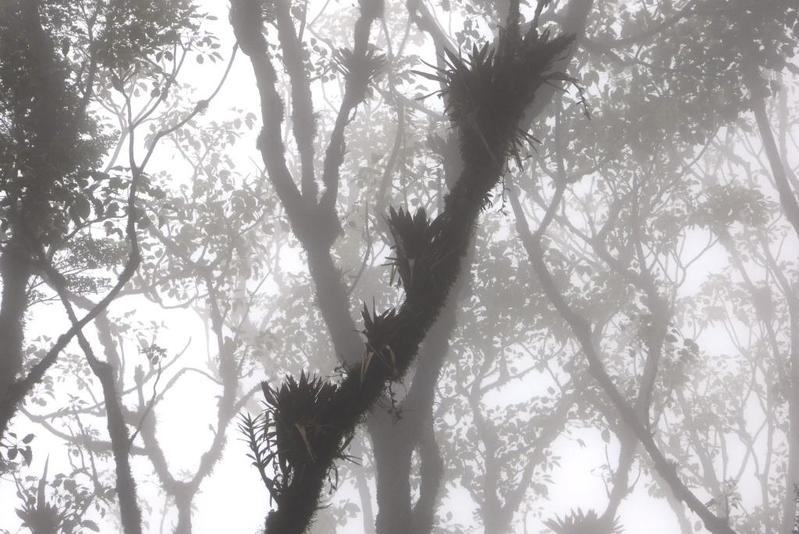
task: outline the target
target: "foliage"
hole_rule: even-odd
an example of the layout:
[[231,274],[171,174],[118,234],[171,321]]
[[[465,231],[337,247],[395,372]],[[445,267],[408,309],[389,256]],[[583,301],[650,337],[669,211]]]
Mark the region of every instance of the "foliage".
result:
[[[312,445],[326,439],[325,412],[329,408],[337,387],[317,377],[310,377],[302,373],[298,381],[290,376],[277,390],[273,389],[266,383],[262,384],[266,407],[264,413],[259,416],[264,422],[256,427],[258,420],[244,420],[242,431],[246,431],[249,437],[251,449],[261,447],[266,449],[266,456],[261,460],[257,460],[259,470],[264,470],[267,465],[273,469],[274,476],[267,484],[271,496],[279,503],[286,486],[294,479],[304,477],[304,467],[315,462],[316,458]],[[347,457],[344,452],[349,441],[340,444],[338,456],[343,459]],[[254,455],[262,456],[263,452]]]
[[[205,519],[212,511],[193,502],[197,493],[217,491],[208,473],[233,472],[242,448],[225,445],[227,424],[261,392],[267,408],[238,422],[273,507],[287,501],[291,484],[314,477],[336,489],[326,510],[305,491],[318,531],[362,530],[388,507],[381,499],[379,446],[351,428],[371,415],[352,416],[355,401],[404,376],[377,400],[375,412],[389,412],[397,450],[421,413],[444,467],[440,476],[429,466],[430,442],[413,441],[406,492],[413,511],[425,504],[436,475],[433,532],[514,531],[544,525],[554,532],[619,532],[631,522],[622,512],[612,524],[601,524],[617,494],[633,502],[650,497],[688,533],[695,519],[665,500],[670,491],[640,446],[625,460],[621,451],[629,436],[622,419],[597,386],[569,323],[550,305],[506,202],[516,193],[532,230],[550,213],[541,255],[565,301],[589,324],[601,361],[623,399],[646,413],[653,438],[691,491],[741,534],[778,531],[789,456],[790,361],[795,323],[796,250],[761,155],[760,133],[749,117],[751,91],[741,76],[747,61],[757,64],[770,117],[789,171],[794,173],[796,6],[788,0],[761,3],[683,0],[593,2],[581,38],[558,37],[576,0],[523,5],[518,33],[506,23],[505,3],[462,1],[386,3],[370,45],[349,42],[357,13],[349,5],[291,6],[299,60],[314,104],[310,159],[287,137],[296,123],[286,24],[277,17],[278,4],[264,5],[266,48],[277,66],[274,86],[290,112],[280,133],[285,165],[297,179],[332,146],[342,159],[333,219],[310,219],[309,228],[332,237],[329,272],[344,298],[338,316],[363,320],[349,328],[359,349],[345,355],[332,343],[315,267],[305,268],[319,253],[304,248],[269,177],[275,169],[249,160],[256,137],[256,102],[244,86],[222,91],[237,107],[214,106],[165,137],[141,180],[136,225],[143,263],[106,318],[85,330],[91,346],[116,368],[114,379],[130,433],[136,478],[155,481],[167,504],[164,522]],[[134,2],[38,2],[51,70],[39,74],[28,68],[36,51],[23,47],[20,1],[0,7],[0,175],[0,253],[7,250],[20,221],[28,216],[78,308],[103,295],[126,256],[126,196],[136,165],[125,159],[131,130],[136,155],[197,106],[191,84],[177,83],[180,64],[202,84],[214,71],[227,22],[216,23],[185,0]],[[38,516],[77,532],[111,528],[114,494],[105,409],[85,358],[70,346],[42,380],[0,447],[4,486],[20,478],[19,519],[31,527]],[[23,372],[42,360],[58,335],[53,287],[34,269],[27,283]],[[423,359],[408,363],[409,331],[432,322],[426,307],[453,283],[449,265],[472,262],[471,281],[455,303],[457,323]],[[549,500],[563,496],[574,453],[596,461],[591,476],[607,487],[609,505],[604,514],[567,492],[571,514],[553,519]],[[465,204],[483,209],[474,258],[465,261],[453,245],[464,237],[443,231]],[[512,127],[531,95],[552,90],[552,101],[529,132]],[[20,209],[36,164],[53,178],[30,210]],[[172,409],[188,397],[197,416],[170,433]],[[48,121],[35,119],[39,75],[47,79]],[[48,453],[51,463],[78,462],[73,473],[39,476]],[[448,195],[463,169],[474,172],[464,195]],[[574,53],[570,74],[538,68]],[[578,80],[592,112],[587,122],[583,97],[557,90]],[[262,518],[262,506],[246,509],[242,498],[231,515]],[[322,203],[330,183],[317,195],[302,196],[303,210]],[[489,179],[496,170],[508,188],[497,192]],[[250,491],[244,476],[225,493]],[[327,146],[327,132],[340,132],[341,144]],[[154,522],[160,511],[145,502],[144,513]],[[650,383],[644,369],[656,359],[656,374]],[[418,396],[424,382],[432,383],[430,397]],[[46,161],[32,149],[47,146]]]
[[579,508],[560,518],[552,519],[545,522],[545,525],[551,529],[554,534],[618,534],[624,532],[614,519],[607,521],[599,517],[593,509],[586,512]]

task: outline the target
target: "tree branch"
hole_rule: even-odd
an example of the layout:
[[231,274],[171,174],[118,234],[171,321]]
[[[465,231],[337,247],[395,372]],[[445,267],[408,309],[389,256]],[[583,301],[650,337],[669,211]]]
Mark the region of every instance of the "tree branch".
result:
[[[676,497],[687,504],[690,509],[699,516],[705,527],[714,534],[735,534],[728,524],[727,519],[718,517],[710,511],[682,481],[678,475],[676,465],[665,457],[656,444],[647,424],[643,421],[635,408],[626,400],[615,386],[594,346],[590,323],[569,305],[546,266],[541,240],[545,227],[539,228],[535,235],[531,233],[516,192],[511,190],[509,196],[516,219],[516,227],[521,237],[529,259],[541,283],[543,290],[555,308],[566,321],[580,344],[589,364],[589,371],[599,384],[614,406],[624,423],[629,426],[648,453],[653,462],[655,469],[669,486]],[[560,202],[566,184],[558,184],[554,202]]]

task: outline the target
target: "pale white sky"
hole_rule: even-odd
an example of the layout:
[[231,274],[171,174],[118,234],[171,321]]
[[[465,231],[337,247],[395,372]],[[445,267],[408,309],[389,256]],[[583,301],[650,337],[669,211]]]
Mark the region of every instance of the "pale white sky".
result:
[[[245,455],[247,447],[240,440],[234,424],[228,428],[229,439],[223,457],[195,499],[194,532],[198,534],[237,533],[257,532],[267,511],[268,495]],[[207,427],[215,412],[216,390],[198,375],[189,375],[158,406],[158,434],[173,473],[192,473],[212,436]],[[597,430],[577,430],[555,442],[555,451],[561,458],[561,466],[554,471],[549,500],[534,503],[546,510],[545,519],[578,507],[603,510],[606,499],[599,469],[606,461],[604,446]],[[202,323],[195,314],[181,310],[165,312],[149,304],[128,301],[112,306],[114,312],[135,308],[137,312],[164,322],[167,327],[157,341],[171,352],[177,352],[191,340],[181,365],[203,367],[208,352]],[[679,528],[665,500],[648,496],[643,480],[621,506],[620,516],[628,534],[675,534]],[[208,118],[225,117],[231,106],[257,112],[258,98],[247,58],[239,54],[227,82],[207,113]],[[161,515],[164,503],[150,465],[146,460],[135,458],[134,463],[140,498],[149,521],[147,532],[160,532]],[[198,88],[198,97],[203,98],[216,84],[225,66],[224,61],[213,66],[192,64],[186,74]],[[66,461],[59,457],[59,441],[38,430],[35,446],[37,453],[31,473],[41,472],[46,456],[37,451],[52,450],[50,458],[51,473]],[[66,324],[58,307],[51,307],[46,312],[39,306],[36,317],[29,323],[29,335],[38,332],[53,334],[55,327],[64,328]],[[234,38],[227,22],[227,2],[206,0],[205,8],[217,16],[218,34],[223,44],[221,52],[226,57]],[[473,505],[463,492],[453,492],[442,505],[440,516],[450,511],[464,523],[470,524]],[[255,148],[256,129],[238,147],[235,156],[244,168],[255,170],[252,161],[260,161]],[[0,525],[17,524],[13,511],[4,505],[0,510]],[[11,503],[15,498],[9,484],[0,485],[0,502]],[[168,150],[161,148],[155,167],[169,168],[170,157]],[[714,251],[706,267],[711,270],[727,260],[722,253]],[[703,279],[701,268],[687,283],[687,291],[693,291]],[[505,391],[510,398],[529,394],[529,384],[518,384],[519,391]],[[355,534],[362,532],[360,518],[350,522],[344,532]],[[357,494],[345,487],[338,496],[358,502]],[[615,437],[606,452],[615,462],[617,447]],[[531,533],[541,531],[540,524],[531,516],[529,523]],[[175,518],[167,517],[163,531],[168,533]],[[311,12],[318,8],[319,0],[311,1]],[[753,498],[744,486],[743,491],[745,499]],[[577,437],[585,442],[585,448],[579,445]],[[727,350],[717,345],[713,351]]]

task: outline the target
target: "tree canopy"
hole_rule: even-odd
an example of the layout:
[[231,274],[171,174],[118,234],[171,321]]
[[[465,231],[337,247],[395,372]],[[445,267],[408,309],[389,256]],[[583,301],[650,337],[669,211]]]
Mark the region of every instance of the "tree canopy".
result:
[[184,0],[0,0],[0,533],[173,532],[339,532],[439,534],[472,532],[794,534],[799,510],[799,162],[797,99],[799,8],[794,0],[658,0],[419,1],[360,0],[356,3],[235,0],[222,4]]

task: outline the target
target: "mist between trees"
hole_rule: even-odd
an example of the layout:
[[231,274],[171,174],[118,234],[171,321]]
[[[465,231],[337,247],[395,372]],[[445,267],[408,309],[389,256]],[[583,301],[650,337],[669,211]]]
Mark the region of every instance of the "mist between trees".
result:
[[596,534],[631,533],[796,534],[799,491],[799,89],[799,7],[794,0],[567,0],[291,2],[287,0],[231,0],[227,3],[180,0],[1,0],[0,19],[0,533],[158,532]]

